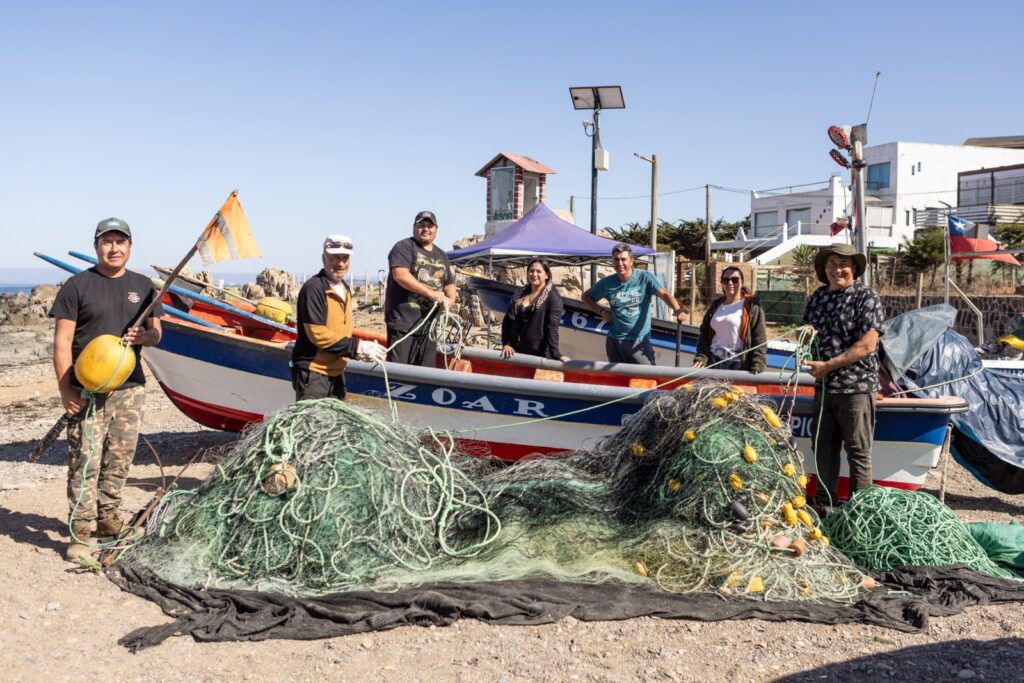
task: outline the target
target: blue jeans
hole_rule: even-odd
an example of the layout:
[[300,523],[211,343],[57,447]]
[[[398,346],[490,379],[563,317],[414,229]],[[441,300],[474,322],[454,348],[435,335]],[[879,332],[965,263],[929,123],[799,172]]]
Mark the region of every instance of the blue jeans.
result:
[[623,363],[643,365],[655,365],[654,349],[651,343],[650,334],[638,339],[614,339],[610,336],[606,337],[606,352],[609,362],[616,363]]

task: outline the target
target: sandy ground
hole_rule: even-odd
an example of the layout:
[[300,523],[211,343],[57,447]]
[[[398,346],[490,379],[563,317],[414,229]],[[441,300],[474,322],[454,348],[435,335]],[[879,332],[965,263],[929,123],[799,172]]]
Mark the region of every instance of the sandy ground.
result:
[[[537,627],[499,627],[468,620],[447,628],[404,628],[386,632],[307,642],[273,641],[258,643],[201,644],[182,636],[132,656],[115,641],[134,628],[168,622],[156,605],[119,591],[105,576],[80,571],[61,558],[66,539],[66,443],[59,439],[38,464],[26,463],[26,454],[60,414],[49,356],[50,330],[0,328],[0,575],[8,577],[0,586],[0,678],[13,681],[116,680],[262,681],[353,680],[467,681],[776,680],[1020,680],[1024,659],[1024,606],[1017,604],[976,608],[954,617],[933,620],[927,632],[910,635],[871,626],[832,626],[754,621],[705,623],[644,618],[622,622],[584,623],[573,620]],[[165,476],[173,476],[196,451],[230,445],[234,436],[200,427],[178,413],[153,382],[148,385],[144,434],[162,461]],[[1024,500],[990,492],[954,463],[949,466],[946,502],[966,521],[988,520],[1006,522],[1024,517]],[[141,441],[125,494],[125,512],[132,512],[146,503],[162,474],[149,447]],[[209,470],[205,464],[188,470],[181,483],[194,486]],[[938,491],[939,471],[929,478],[929,489]]]

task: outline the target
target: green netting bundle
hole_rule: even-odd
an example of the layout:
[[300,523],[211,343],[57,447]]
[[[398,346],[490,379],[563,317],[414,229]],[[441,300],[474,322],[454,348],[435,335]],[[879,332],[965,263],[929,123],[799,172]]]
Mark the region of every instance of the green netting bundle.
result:
[[[230,455],[192,495],[178,499],[175,511],[164,515],[156,532],[131,549],[128,560],[145,563],[167,579],[190,585],[248,587],[313,594],[367,585],[399,569],[415,572],[427,570],[442,557],[471,555],[474,544],[452,545],[445,536],[450,517],[460,509],[487,505],[466,474],[487,464],[453,453],[451,440],[384,421],[338,400],[295,402],[243,436]],[[497,521],[484,513],[477,536],[485,543],[499,532]]]
[[799,456],[773,412],[740,390],[720,382],[698,382],[678,391],[658,393],[618,431],[591,451],[528,459],[506,466],[454,452],[448,436],[419,433],[333,400],[296,403],[247,433],[204,485],[151,525],[150,534],[127,552],[123,561],[141,564],[168,580],[189,585],[237,586],[309,594],[353,588],[389,589],[444,580],[471,582],[536,577],[577,582],[614,581],[647,585],[674,592],[704,591],[767,600],[854,600],[862,588],[863,574],[829,545],[803,496],[806,483]]
[[1002,568],[990,559],[985,550],[953,512],[932,495],[922,492],[911,492],[875,486],[855,493],[851,500],[824,519],[824,528],[836,546],[860,566],[877,571],[885,571],[906,566],[932,566],[965,565],[981,573],[1008,578],[1017,578],[1015,574]]

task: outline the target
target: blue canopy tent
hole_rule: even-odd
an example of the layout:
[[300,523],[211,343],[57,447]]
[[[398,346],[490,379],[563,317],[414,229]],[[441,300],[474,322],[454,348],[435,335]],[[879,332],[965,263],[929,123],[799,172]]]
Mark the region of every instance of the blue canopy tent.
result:
[[[467,266],[486,266],[496,262],[505,265],[525,265],[531,258],[541,256],[551,264],[574,266],[610,261],[612,248],[619,242],[595,235],[558,217],[544,203],[538,203],[535,207],[500,233],[473,245],[446,252],[451,263]],[[654,253],[650,248],[630,245],[635,256],[642,256]]]

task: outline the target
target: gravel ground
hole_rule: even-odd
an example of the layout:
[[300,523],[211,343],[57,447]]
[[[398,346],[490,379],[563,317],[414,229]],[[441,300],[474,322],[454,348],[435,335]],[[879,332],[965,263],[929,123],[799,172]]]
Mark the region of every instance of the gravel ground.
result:
[[[708,623],[641,618],[622,622],[584,623],[572,619],[546,626],[512,627],[464,621],[447,628],[412,628],[321,641],[201,644],[182,636],[133,656],[115,642],[131,629],[168,622],[156,605],[124,593],[104,577],[81,572],[61,559],[66,537],[64,496],[66,445],[61,438],[36,465],[25,462],[26,454],[60,414],[50,360],[50,329],[0,328],[0,559],[0,574],[11,578],[0,585],[0,669],[5,680],[27,681],[100,680],[340,680],[481,681],[553,680],[568,681],[671,680],[675,681],[852,680],[1020,680],[1024,659],[1024,608],[1018,604],[974,608],[954,617],[933,620],[927,632],[906,634],[871,626],[839,626],[755,621]],[[165,476],[173,476],[197,451],[230,445],[234,436],[200,427],[181,415],[150,381],[143,432],[162,462]],[[963,520],[1007,522],[1024,517],[1024,500],[989,491],[953,462],[948,468],[946,501]],[[125,494],[126,512],[143,506],[162,476],[153,453],[142,440]],[[199,464],[188,471],[181,483],[194,486],[210,469]],[[929,476],[928,489],[938,493],[941,469]]]

